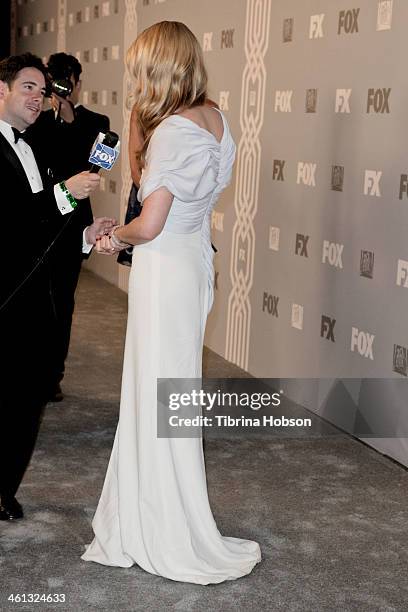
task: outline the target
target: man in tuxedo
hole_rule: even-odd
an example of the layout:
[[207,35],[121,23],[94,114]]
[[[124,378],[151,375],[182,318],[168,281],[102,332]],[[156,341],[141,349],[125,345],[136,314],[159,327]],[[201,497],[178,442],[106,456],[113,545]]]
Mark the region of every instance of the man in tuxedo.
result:
[[[0,331],[2,354],[0,397],[0,520],[22,519],[23,511],[15,496],[31,456],[37,436],[42,410],[56,381],[55,356],[55,306],[53,301],[48,253],[50,246],[64,235],[65,227],[61,225],[61,220],[69,226],[70,217],[81,205],[81,201],[99,185],[99,175],[83,172],[54,185],[45,168],[39,167],[32,149],[24,140],[26,128],[34,123],[40,114],[45,90],[45,70],[40,58],[28,53],[18,56],[12,56],[0,62],[0,156],[2,203],[2,262],[0,290]],[[100,235],[111,228],[116,220],[101,218],[85,229],[83,235],[83,249],[90,250]]]
[[[63,53],[56,53],[49,57],[47,68],[51,81],[68,81],[73,91],[68,96],[62,97],[53,93],[51,97],[52,108],[42,112],[38,120],[28,131],[33,145],[40,147],[50,155],[54,177],[58,181],[89,168],[89,157],[94,142],[100,132],[105,133],[109,130],[109,117],[93,112],[78,104],[81,87],[80,77],[82,70],[81,64],[74,56]],[[92,223],[93,217],[90,201],[88,197],[72,216],[69,226],[50,252],[50,261],[52,276],[52,288],[57,317],[58,381],[50,397],[51,401],[61,401],[63,397],[60,383],[64,376],[65,362],[68,353],[73,313],[75,303],[74,298],[83,257],[82,248],[82,234],[85,227]]]

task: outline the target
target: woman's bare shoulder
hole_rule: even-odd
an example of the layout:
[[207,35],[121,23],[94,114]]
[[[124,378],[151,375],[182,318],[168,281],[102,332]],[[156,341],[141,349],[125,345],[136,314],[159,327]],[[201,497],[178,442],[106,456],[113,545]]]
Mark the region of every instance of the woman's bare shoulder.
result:
[[223,121],[220,113],[215,106],[205,104],[201,106],[198,106],[183,110],[180,115],[185,117],[196,123],[200,127],[210,132],[219,142],[222,138],[224,129]]

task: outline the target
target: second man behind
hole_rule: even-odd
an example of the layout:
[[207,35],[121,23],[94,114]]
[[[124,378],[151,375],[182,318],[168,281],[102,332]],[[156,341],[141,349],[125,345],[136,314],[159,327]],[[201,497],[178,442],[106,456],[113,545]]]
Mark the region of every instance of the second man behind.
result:
[[[62,97],[53,93],[51,97],[52,108],[42,112],[36,123],[30,129],[30,138],[34,147],[45,152],[53,171],[55,180],[59,181],[89,168],[88,160],[93,144],[99,133],[108,131],[110,126],[108,117],[89,110],[79,103],[82,67],[78,60],[73,56],[65,53],[57,53],[50,56],[47,67],[51,81],[67,80],[71,83],[72,91],[68,96]],[[60,383],[64,376],[65,362],[68,353],[73,313],[75,304],[75,294],[83,257],[82,250],[82,236],[84,228],[93,223],[93,215],[90,200],[86,199],[73,214],[69,226],[50,254],[53,294],[58,322],[58,363],[59,381],[50,401],[61,401],[63,397]]]

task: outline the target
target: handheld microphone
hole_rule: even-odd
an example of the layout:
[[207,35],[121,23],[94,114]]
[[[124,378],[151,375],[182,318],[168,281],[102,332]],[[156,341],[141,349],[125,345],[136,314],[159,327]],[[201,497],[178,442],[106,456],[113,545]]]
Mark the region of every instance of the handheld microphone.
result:
[[119,156],[120,146],[119,136],[115,132],[109,131],[106,134],[100,133],[97,138],[92,149],[89,160],[91,164],[89,172],[93,173],[98,173],[100,169],[110,170],[113,166]]

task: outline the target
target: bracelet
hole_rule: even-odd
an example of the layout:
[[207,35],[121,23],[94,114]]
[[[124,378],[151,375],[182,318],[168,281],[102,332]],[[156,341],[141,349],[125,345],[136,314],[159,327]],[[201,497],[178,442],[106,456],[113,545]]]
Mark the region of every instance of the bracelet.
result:
[[114,227],[110,236],[111,241],[113,245],[116,249],[122,249],[120,250],[126,249],[133,246],[132,244],[124,242],[117,237],[116,237],[114,232],[117,228],[122,226],[117,225],[119,226]]
[[76,200],[72,195],[67,188],[64,181],[63,183],[63,181],[59,183],[59,186],[70,204],[74,209],[78,206],[78,202]]

